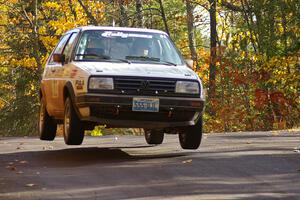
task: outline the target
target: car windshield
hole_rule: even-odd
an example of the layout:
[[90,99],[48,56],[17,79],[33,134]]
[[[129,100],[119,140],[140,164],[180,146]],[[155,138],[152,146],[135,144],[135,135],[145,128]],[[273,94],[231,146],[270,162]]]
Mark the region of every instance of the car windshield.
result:
[[183,63],[182,59],[174,45],[165,34],[144,32],[119,31],[103,30],[87,30],[89,31],[84,31],[77,46],[75,53],[75,61],[104,61],[112,62],[110,61],[132,63],[136,62],[143,63],[148,63],[172,65],[182,65]]

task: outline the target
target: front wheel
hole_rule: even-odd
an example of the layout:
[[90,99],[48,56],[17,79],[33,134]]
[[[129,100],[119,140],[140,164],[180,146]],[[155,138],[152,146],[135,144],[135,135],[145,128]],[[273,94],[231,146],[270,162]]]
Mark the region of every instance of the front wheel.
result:
[[202,126],[203,122],[202,117],[200,117],[196,124],[193,126],[186,127],[181,130],[179,134],[179,138],[180,144],[183,149],[197,149],[200,145],[202,137]]
[[84,136],[84,128],[83,124],[78,117],[72,103],[71,99],[68,96],[65,102],[64,121],[64,126],[63,130],[65,143],[68,145],[79,145],[82,143]]
[[164,137],[164,132],[160,130],[156,130],[152,129],[153,130],[144,129],[145,139],[148,144],[162,144]]
[[39,135],[41,140],[45,140],[50,141],[54,140],[55,136],[56,136],[57,124],[54,119],[50,116],[49,115],[47,111],[45,101],[43,97],[42,97],[40,101],[39,121],[38,124]]

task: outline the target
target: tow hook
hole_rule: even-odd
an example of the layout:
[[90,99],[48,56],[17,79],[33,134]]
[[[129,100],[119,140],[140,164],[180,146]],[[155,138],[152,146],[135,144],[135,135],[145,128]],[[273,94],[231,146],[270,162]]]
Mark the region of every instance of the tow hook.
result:
[[115,115],[119,115],[120,110],[119,112],[120,105],[118,105],[117,104],[116,109]]
[[170,108],[169,112],[168,113],[168,117],[171,118],[173,113],[174,108]]

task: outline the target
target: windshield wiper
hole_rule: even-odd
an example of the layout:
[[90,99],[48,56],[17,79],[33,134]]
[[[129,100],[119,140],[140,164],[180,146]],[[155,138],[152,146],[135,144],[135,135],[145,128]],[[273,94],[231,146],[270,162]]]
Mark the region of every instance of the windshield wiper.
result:
[[130,64],[132,63],[128,60],[124,59],[111,58],[110,56],[106,55],[99,55],[90,53],[88,54],[77,54],[74,56],[92,56],[97,58],[97,60],[101,59],[99,60],[112,61],[118,61],[125,62],[129,64]]
[[177,66],[177,64],[167,61],[159,61],[160,63],[169,64],[167,65]]
[[150,61],[154,61],[159,62],[160,60],[160,58],[153,57],[143,56],[127,56],[124,58],[134,60]]
[[147,61],[152,61],[166,64],[174,66],[177,66],[177,64],[167,61],[163,61],[159,59],[161,58],[152,57],[142,56],[126,56],[126,59],[138,60]]
[[77,54],[74,56],[89,56],[98,58],[108,60],[110,59],[110,56],[104,55],[100,55],[91,53],[85,54],[87,53],[83,54]]
[[115,60],[123,62],[130,64],[132,63],[128,60],[126,59],[115,59],[111,58],[110,60]]

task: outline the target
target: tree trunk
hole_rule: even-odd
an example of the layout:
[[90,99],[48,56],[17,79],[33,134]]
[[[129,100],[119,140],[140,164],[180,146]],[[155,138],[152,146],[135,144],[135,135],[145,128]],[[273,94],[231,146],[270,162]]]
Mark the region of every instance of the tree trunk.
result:
[[38,16],[38,0],[35,0],[34,13],[33,30],[33,36],[34,40],[33,45],[33,55],[36,61],[37,65],[37,69],[38,73],[39,81],[41,81],[42,67],[42,63],[39,51],[40,51],[39,41],[38,26],[38,20],[37,22]]
[[88,9],[83,3],[82,0],[78,0],[79,3],[83,9],[89,19],[93,24],[94,25],[98,25],[98,23],[94,16],[92,14]]
[[[210,16],[210,56],[209,75],[209,84],[208,97],[209,99],[213,99],[215,96],[215,92],[216,84],[215,86],[216,76],[216,64],[217,56],[216,52],[217,42],[217,30],[216,25],[217,27],[216,18],[216,0],[209,0],[210,4],[209,14]],[[213,108],[211,111],[211,114],[214,114]]]
[[128,27],[128,18],[127,14],[126,7],[124,4],[124,0],[119,0],[120,17],[120,26],[123,27]]
[[193,14],[194,8],[191,4],[190,0],[186,0],[186,4],[187,18],[188,38],[189,44],[189,48],[191,53],[191,57],[194,62],[196,63],[196,67],[197,69],[199,68],[198,64],[197,51],[196,53],[195,43],[194,26],[194,18]]
[[75,20],[77,20],[77,15],[75,10],[74,9],[72,2],[72,0],[68,0],[68,5],[70,10],[73,15]]
[[165,31],[169,36],[170,34],[168,26],[167,21],[165,14],[162,0],[158,0],[160,5],[160,10],[162,18],[165,28]]
[[250,36],[250,40],[251,42],[255,53],[257,53],[257,48],[255,43],[254,36],[255,33],[252,27],[254,23],[252,17],[253,19],[252,14],[252,12],[247,1],[242,0],[241,3],[242,7],[242,11],[244,15],[244,18],[247,24],[249,30]]
[[137,26],[139,27],[143,27],[143,21],[142,6],[142,0],[136,0],[136,5],[137,21]]

